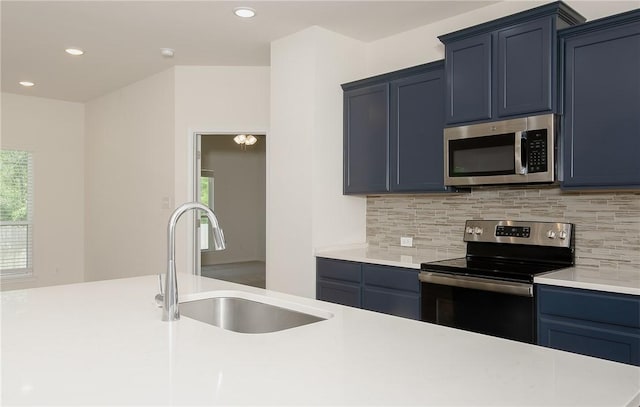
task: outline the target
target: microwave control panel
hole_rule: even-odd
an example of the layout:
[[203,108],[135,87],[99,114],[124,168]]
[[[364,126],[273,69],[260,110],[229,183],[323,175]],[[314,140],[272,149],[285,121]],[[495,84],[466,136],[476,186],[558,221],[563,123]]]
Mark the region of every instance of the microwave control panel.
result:
[[547,153],[548,146],[547,137],[547,129],[542,130],[535,130],[527,131],[527,161],[528,173],[546,172],[548,170]]

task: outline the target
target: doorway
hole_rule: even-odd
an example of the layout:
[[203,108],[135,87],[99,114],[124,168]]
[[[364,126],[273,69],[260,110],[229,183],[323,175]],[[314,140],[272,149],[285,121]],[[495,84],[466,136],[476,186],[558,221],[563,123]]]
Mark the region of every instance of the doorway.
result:
[[212,238],[206,215],[196,219],[196,253],[195,257],[196,270],[202,276],[258,287],[265,288],[266,230],[266,150],[265,135],[252,135],[253,139],[238,137],[238,134],[203,134],[196,134],[195,184],[194,189],[200,202],[210,207],[215,213],[224,232],[227,248],[223,251],[214,251],[211,244]]

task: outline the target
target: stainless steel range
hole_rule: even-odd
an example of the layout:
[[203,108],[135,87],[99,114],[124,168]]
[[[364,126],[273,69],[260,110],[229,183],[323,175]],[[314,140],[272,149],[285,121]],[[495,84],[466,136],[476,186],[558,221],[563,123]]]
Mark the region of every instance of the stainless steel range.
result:
[[420,280],[422,284],[422,320],[448,326],[530,343],[536,343],[536,300],[533,280],[536,275],[571,266],[574,262],[574,225],[567,223],[531,222],[500,220],[468,220],[465,225],[463,241],[467,242],[466,257],[421,264]]

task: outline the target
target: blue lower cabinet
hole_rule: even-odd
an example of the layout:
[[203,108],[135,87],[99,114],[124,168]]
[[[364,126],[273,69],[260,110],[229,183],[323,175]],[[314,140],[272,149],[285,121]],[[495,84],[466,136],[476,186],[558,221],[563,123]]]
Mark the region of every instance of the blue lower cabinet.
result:
[[633,365],[640,366],[640,296],[551,286],[538,285],[538,344],[544,346]]
[[363,308],[369,310],[388,314],[418,320],[420,319],[420,296],[416,294],[412,294],[404,292],[365,287],[363,290]]
[[586,321],[566,320],[550,317],[540,318],[539,325],[539,344],[548,347],[633,365],[640,365],[640,335],[636,329],[593,323]]
[[359,284],[353,284],[341,282],[325,281],[317,281],[316,291],[317,299],[330,302],[348,306],[356,307],[360,308],[362,304],[361,293],[361,289]]
[[322,258],[317,258],[316,261],[317,269],[316,267],[317,280],[326,280],[330,281],[354,283],[360,285],[362,278],[362,263],[339,260]]
[[410,269],[322,258],[316,258],[316,265],[317,282],[316,287],[316,299],[356,307],[397,316],[419,320],[421,307],[420,294],[420,286],[417,269]]
[[362,306],[361,284],[362,278],[362,267],[361,263],[330,259],[322,258],[316,258],[316,299],[359,308]]
[[363,308],[370,310],[413,319],[420,319],[420,311],[421,307],[420,294],[420,283],[418,277],[419,270],[387,266],[368,264],[363,264]]

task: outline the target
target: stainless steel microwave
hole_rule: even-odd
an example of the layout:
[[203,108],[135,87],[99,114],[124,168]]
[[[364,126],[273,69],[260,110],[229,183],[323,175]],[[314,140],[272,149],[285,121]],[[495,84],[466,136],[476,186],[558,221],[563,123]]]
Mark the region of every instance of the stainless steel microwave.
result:
[[450,186],[461,186],[540,183],[552,183],[556,181],[556,117],[552,114],[543,115],[449,128],[444,129],[444,184]]

